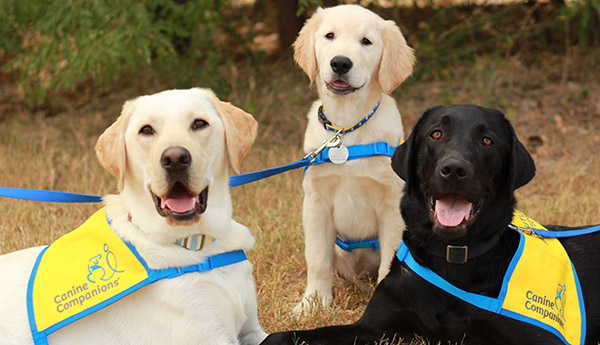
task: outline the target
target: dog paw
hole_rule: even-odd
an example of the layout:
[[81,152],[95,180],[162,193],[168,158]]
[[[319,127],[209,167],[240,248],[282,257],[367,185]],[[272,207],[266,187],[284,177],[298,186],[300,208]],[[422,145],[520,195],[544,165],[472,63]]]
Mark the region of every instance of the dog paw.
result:
[[269,335],[266,333],[261,329],[261,330],[254,331],[240,336],[240,344],[245,345],[256,345],[261,344],[261,342]]
[[300,318],[306,316],[318,313],[324,308],[329,307],[332,303],[333,295],[325,296],[320,296],[317,291],[311,295],[303,297],[303,299],[293,308],[293,313],[296,318]]

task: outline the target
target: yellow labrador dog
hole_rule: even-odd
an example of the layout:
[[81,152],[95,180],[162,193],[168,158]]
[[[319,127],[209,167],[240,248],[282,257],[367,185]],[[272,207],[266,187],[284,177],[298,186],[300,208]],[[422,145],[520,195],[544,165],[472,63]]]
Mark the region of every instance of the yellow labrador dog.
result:
[[[256,122],[251,115],[218,99],[211,90],[195,88],[187,90],[171,90],[127,101],[119,118],[100,137],[96,146],[98,157],[103,166],[120,180],[120,194],[105,196],[105,218],[110,225],[108,229],[134,248],[150,270],[157,274],[171,270],[175,274],[135,291],[123,298],[48,335],[48,344],[259,344],[266,335],[258,323],[256,297],[251,265],[242,252],[252,248],[255,241],[248,228],[232,220],[232,205],[228,185],[228,159],[236,172],[256,135]],[[44,247],[35,247],[0,256],[0,344],[33,344],[26,301],[27,284],[36,259]],[[113,253],[116,247],[111,243],[85,267],[89,273],[63,291],[49,295],[52,312],[66,313],[126,283],[124,260]],[[183,273],[182,267],[206,266],[207,258],[230,252],[241,254],[243,259],[203,272]],[[97,287],[92,282],[106,281]]]
[[[341,128],[345,128],[341,135],[341,142],[344,147],[383,142],[395,147],[403,137],[401,117],[394,99],[388,95],[412,73],[415,57],[398,27],[393,21],[386,21],[374,13],[357,5],[342,5],[325,9],[319,8],[305,24],[294,44],[294,59],[316,86],[320,97],[309,110],[304,145],[305,152],[311,152],[333,136]],[[325,306],[332,302],[332,286],[335,266],[344,276],[353,277],[367,273],[382,279],[389,272],[389,266],[400,241],[404,224],[397,206],[404,183],[391,170],[389,157],[375,156],[344,162],[340,164],[322,164],[310,167],[306,172],[303,182],[304,193],[303,218],[305,237],[305,254],[307,265],[307,285],[303,299],[293,310],[298,315],[308,308],[315,297]],[[345,241],[379,238],[381,251],[361,248],[347,253],[335,245],[336,236]],[[324,126],[329,123],[329,130]]]

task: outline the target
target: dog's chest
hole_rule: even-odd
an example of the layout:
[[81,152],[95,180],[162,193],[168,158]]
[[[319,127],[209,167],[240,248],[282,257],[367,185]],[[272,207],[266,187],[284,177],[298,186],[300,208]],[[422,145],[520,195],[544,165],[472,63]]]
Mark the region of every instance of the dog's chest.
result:
[[[353,166],[349,165],[326,167],[322,171],[318,171],[319,166],[310,168],[305,178],[304,185],[306,195],[309,199],[314,196],[327,203],[327,217],[331,218],[339,232],[350,237],[354,235],[362,237],[366,234],[377,234],[378,214],[384,210],[386,201],[390,199],[391,195],[388,190],[393,189],[386,185],[379,179],[361,174],[362,166]],[[315,173],[312,177],[308,175],[313,168]]]

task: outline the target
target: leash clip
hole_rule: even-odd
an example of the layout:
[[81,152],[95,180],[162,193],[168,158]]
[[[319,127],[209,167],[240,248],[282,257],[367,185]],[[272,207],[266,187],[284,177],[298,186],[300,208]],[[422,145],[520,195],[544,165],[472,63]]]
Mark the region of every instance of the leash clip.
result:
[[509,227],[513,229],[521,232],[527,235],[539,238],[543,238],[543,236],[541,236],[534,231],[534,230],[530,228],[526,228],[515,225],[511,223],[510,225],[509,223]]
[[341,141],[343,134],[341,134],[342,129],[338,130],[335,135],[329,139],[324,141],[320,147],[304,156],[303,159],[308,159],[306,158],[311,157],[311,163],[312,163],[316,160],[318,155],[324,150],[327,148],[339,147],[340,146],[342,142]]

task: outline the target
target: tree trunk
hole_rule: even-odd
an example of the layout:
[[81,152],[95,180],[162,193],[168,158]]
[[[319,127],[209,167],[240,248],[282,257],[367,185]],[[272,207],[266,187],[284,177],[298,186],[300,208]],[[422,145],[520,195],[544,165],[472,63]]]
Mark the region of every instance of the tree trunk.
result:
[[292,53],[291,45],[295,40],[297,35],[303,24],[304,18],[297,16],[298,5],[296,0],[275,0],[275,5],[277,9],[278,16],[277,21],[279,29],[279,36],[280,50],[284,53]]
[[587,9],[585,10],[590,12],[589,34],[589,41],[591,46],[600,46],[600,16],[599,12],[592,4],[592,0],[586,0]]
[[[298,8],[298,4],[297,0],[274,0],[278,15],[277,21],[278,25],[280,49],[282,53],[292,53],[291,46],[295,40],[306,18],[306,15],[297,16]],[[338,4],[338,0],[322,0],[323,7],[330,7]]]

